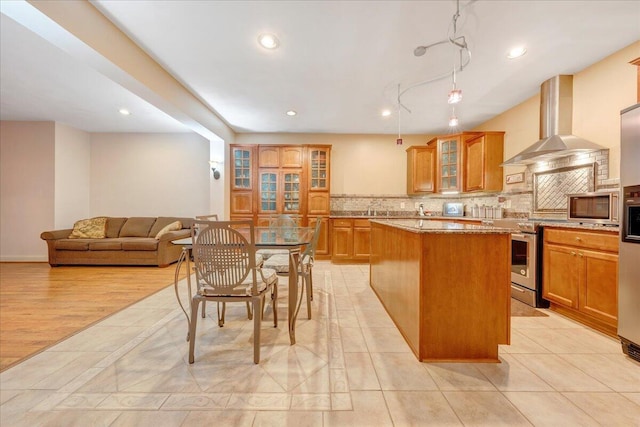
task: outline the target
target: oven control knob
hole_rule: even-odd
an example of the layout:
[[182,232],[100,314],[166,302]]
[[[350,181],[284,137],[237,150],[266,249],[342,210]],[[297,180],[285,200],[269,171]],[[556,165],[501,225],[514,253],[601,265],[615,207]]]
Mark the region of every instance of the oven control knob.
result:
[[523,277],[524,276],[526,275],[526,270],[522,269],[521,268],[520,273]]

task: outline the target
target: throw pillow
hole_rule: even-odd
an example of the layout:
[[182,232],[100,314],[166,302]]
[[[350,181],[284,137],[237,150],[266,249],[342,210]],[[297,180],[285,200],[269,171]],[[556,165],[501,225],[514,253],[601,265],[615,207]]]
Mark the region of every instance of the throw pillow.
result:
[[165,234],[171,231],[176,231],[182,229],[182,225],[180,221],[176,221],[167,225],[160,230],[155,237],[155,239],[159,239]]
[[75,222],[72,232],[69,236],[70,239],[91,238],[105,238],[107,217],[97,217],[93,218],[80,220]]

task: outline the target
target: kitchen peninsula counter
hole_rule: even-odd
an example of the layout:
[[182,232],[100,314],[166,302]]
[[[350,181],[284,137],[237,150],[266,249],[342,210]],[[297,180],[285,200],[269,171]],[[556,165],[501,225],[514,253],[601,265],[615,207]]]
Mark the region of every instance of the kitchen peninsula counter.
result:
[[510,343],[510,230],[489,226],[429,220],[372,220],[371,231],[370,281],[373,289],[418,359],[433,362],[499,362],[497,345]]

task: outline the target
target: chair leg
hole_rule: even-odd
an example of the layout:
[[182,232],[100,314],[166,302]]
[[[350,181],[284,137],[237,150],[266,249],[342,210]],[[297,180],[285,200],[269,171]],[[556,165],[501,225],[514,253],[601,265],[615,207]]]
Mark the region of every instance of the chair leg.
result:
[[309,267],[309,297],[312,302],[313,300],[313,282],[312,269],[313,268]]
[[252,298],[254,317],[253,315],[254,327],[254,363],[258,365],[260,358],[260,340],[261,320],[261,316],[259,316],[261,305],[264,298],[264,293],[261,297],[254,297]]
[[277,282],[272,285],[272,286],[271,294],[272,306],[274,318],[274,327],[277,327],[278,319],[277,308],[278,288],[278,284]]
[[250,303],[247,300],[246,304],[247,310],[247,315],[249,320],[252,320],[253,316]]
[[[217,302],[218,319],[218,323],[219,327],[223,327],[224,325],[226,309],[226,304],[225,302],[219,303],[221,302]],[[222,310],[220,310],[220,304],[222,304]]]
[[310,270],[306,275],[304,275],[304,284],[306,289],[307,295],[306,299],[307,305],[308,319],[312,319],[311,307],[312,293],[311,274]]
[[206,316],[206,301],[203,301],[202,303],[202,307],[201,314],[202,318],[205,318]]
[[196,330],[198,310],[198,306],[201,301],[199,298],[195,298],[192,300],[191,321],[189,331],[190,340],[189,341],[189,363],[192,364],[194,363],[194,354],[196,335]]

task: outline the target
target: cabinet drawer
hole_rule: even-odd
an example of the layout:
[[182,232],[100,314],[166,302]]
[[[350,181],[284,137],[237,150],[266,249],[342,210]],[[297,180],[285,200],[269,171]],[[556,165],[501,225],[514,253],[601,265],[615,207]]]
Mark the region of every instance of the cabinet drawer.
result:
[[352,227],[353,224],[351,219],[333,219],[333,227]]
[[544,238],[545,242],[573,246],[580,248],[587,248],[600,250],[617,253],[619,248],[618,235],[614,233],[593,232],[555,229],[544,229]]
[[368,219],[353,219],[354,227],[366,228],[370,228],[370,223]]

